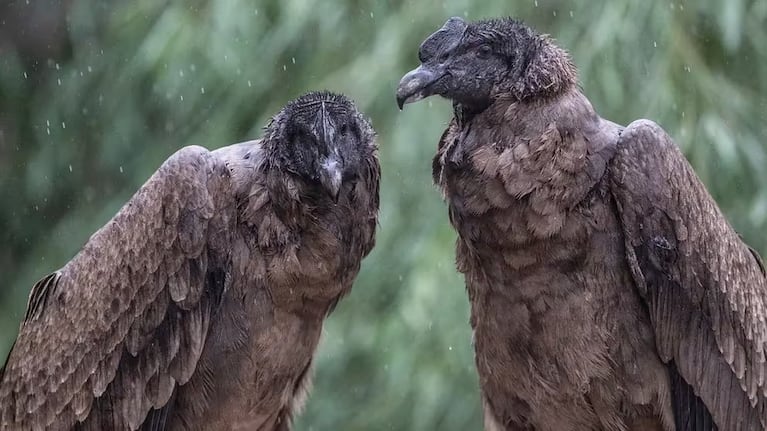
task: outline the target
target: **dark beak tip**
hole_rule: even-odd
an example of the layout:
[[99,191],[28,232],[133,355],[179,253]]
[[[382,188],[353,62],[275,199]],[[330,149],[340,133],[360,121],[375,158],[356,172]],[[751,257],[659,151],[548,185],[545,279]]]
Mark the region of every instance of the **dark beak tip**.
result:
[[396,98],[397,104],[398,107],[400,111],[402,111],[405,103],[405,98],[403,98],[398,95]]
[[433,95],[434,91],[430,86],[441,77],[441,73],[434,71],[423,65],[409,72],[402,77],[398,85],[396,92],[397,105],[401,111],[405,104],[412,103]]
[[395,96],[397,104],[399,110],[403,110],[404,106],[407,102],[408,98],[410,95],[406,89],[407,81],[407,74],[400,82],[396,90]]

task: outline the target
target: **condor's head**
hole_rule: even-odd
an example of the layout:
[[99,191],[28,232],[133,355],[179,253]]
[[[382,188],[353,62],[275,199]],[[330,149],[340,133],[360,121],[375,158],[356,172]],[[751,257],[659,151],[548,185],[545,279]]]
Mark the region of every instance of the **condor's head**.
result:
[[368,174],[369,167],[376,162],[376,153],[375,134],[369,122],[360,112],[352,101],[343,95],[323,91],[308,93],[288,103],[272,120],[266,129],[267,149],[273,164],[281,170],[299,178],[306,184],[318,190],[322,190],[332,199],[337,200],[344,184],[351,183]]
[[434,95],[440,95],[473,112],[481,112],[500,97],[522,100],[555,94],[576,83],[576,71],[567,53],[554,45],[549,38],[536,32],[518,21],[508,18],[468,22],[454,16],[421,44],[418,53],[421,64],[402,78],[397,89],[396,96],[400,109],[406,104]]

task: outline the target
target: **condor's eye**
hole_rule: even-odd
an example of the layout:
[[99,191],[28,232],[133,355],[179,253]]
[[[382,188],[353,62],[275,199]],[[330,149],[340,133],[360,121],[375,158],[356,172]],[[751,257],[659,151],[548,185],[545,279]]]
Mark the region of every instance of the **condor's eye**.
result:
[[492,50],[491,46],[487,44],[482,44],[484,45],[479,46],[477,50],[476,51],[476,56],[479,58],[484,59],[488,58],[492,54]]

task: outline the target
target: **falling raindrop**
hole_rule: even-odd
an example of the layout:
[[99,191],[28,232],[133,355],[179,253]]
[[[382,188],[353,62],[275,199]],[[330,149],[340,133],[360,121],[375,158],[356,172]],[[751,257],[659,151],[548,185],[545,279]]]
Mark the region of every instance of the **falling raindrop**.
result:
[[72,172],[73,172],[73,169],[71,164],[69,164],[69,171]]
[[87,66],[87,70],[90,74],[93,70],[92,68],[89,64],[89,66]]
[[180,100],[183,101],[184,101],[183,95],[180,95]]
[[180,71],[179,69],[179,75],[180,77],[184,77],[184,72],[182,68]]
[[286,65],[283,64],[283,71],[286,71]]
[[657,42],[655,41],[653,41],[653,46],[657,48]]
[[62,83],[60,78],[57,78],[57,82],[60,87]]
[[292,64],[296,64],[296,62],[295,57],[293,57],[291,58]]
[[26,72],[27,71],[23,72],[23,75],[26,80],[28,77]]
[[120,173],[123,173],[124,172],[122,164],[121,166],[120,164],[119,169]]
[[64,121],[62,121],[61,126],[62,124],[62,129],[66,129],[66,126]]
[[570,17],[573,18],[574,14],[572,10],[570,10],[569,13]]
[[538,7],[538,1],[536,0],[534,2],[534,6],[537,7]]
[[201,87],[200,92],[201,90],[201,94],[205,94],[205,90],[204,87]]
[[250,80],[248,80],[247,83],[248,87],[252,87],[252,84]]

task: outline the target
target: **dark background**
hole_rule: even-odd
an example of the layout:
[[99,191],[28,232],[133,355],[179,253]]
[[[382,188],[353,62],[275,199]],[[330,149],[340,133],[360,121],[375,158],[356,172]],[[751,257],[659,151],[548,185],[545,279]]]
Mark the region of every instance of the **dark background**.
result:
[[397,111],[393,93],[400,76],[417,65],[417,46],[453,14],[472,19],[511,14],[552,35],[573,54],[586,93],[602,116],[624,124],[641,117],[656,120],[674,137],[738,231],[761,252],[767,251],[767,130],[767,2],[742,0],[679,2],[610,1],[336,1],[157,1],[30,0],[0,3],[0,358],[5,358],[21,319],[29,290],[36,280],[66,263],[96,229],[102,226],[169,155],[184,145],[197,144],[212,148],[259,136],[265,121],[287,101],[310,89],[326,89],[346,93],[370,116],[378,132],[383,170],[381,219],[377,247],[365,262],[353,292],[328,320],[318,356],[314,389],[297,430],[462,430],[482,428],[477,385],[472,359],[467,301],[462,281],[453,268],[455,235],[448,225],[446,210],[430,180],[430,162],[439,136],[450,117],[450,103],[436,98]]

